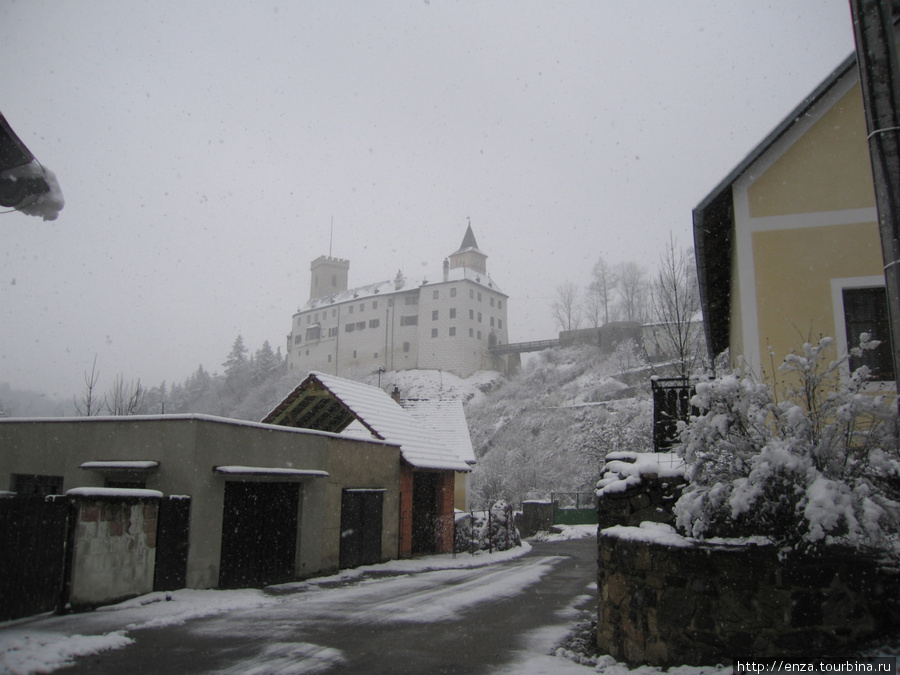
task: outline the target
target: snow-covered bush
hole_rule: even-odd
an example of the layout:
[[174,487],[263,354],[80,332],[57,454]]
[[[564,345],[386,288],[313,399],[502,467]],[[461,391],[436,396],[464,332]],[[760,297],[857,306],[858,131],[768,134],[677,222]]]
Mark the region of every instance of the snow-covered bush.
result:
[[455,534],[455,551],[473,553],[477,551],[500,551],[521,545],[520,535],[514,524],[514,514],[512,509],[506,502],[498,501],[492,505],[490,509],[482,511],[474,511],[457,518]]
[[[687,460],[690,485],[675,506],[678,527],[694,537],[762,535],[784,548],[809,548],[837,542],[860,546],[884,546],[885,536],[900,526],[900,460],[897,437],[897,413],[894,400],[866,388],[869,372],[865,365],[848,376],[845,365],[850,356],[828,362],[826,356],[834,341],[825,337],[816,344],[804,343],[801,352],[788,354],[778,371],[784,374],[784,400],[779,400],[773,389],[750,374],[739,371],[699,384],[692,404],[702,412],[681,428],[681,443],[677,449]],[[854,356],[878,346],[864,333]]]

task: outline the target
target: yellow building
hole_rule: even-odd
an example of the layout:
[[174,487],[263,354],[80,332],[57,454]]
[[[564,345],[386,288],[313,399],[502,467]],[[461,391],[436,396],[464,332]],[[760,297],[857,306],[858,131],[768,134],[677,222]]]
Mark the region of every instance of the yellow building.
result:
[[[696,255],[708,345],[712,359],[728,349],[732,366],[741,355],[754,372],[769,375],[791,349],[824,336],[833,337],[839,355],[858,343],[860,333],[868,332],[885,343],[866,359],[877,381],[894,386],[881,250],[861,88],[854,54],[846,60],[719,184],[693,211]],[[861,365],[855,357],[849,366]]]

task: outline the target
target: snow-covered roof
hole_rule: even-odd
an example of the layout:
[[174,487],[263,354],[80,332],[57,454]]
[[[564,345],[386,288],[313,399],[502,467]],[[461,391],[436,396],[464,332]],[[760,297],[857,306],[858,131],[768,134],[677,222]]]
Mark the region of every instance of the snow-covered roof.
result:
[[55,174],[40,163],[15,133],[0,112],[0,193],[0,207],[11,207],[27,215],[40,216],[46,221],[56,219],[65,202]]
[[448,270],[448,281],[423,278],[413,278],[402,277],[402,285],[397,289],[395,279],[382,281],[350,289],[322,297],[312,299],[298,309],[298,313],[348,302],[390,296],[394,294],[407,293],[425,286],[435,286],[442,283],[447,283],[465,280],[479,284],[491,290],[504,295],[495,282],[491,279],[490,275],[471,268],[459,267]]
[[[300,428],[283,425],[274,426],[270,424],[197,413],[186,413],[182,414],[168,414],[121,416],[59,417],[34,417],[0,418],[0,425],[51,424],[99,424],[128,422],[129,424],[144,423],[182,421],[195,421],[262,429],[287,433],[293,433],[322,436],[338,436],[336,432],[310,428]],[[371,436],[362,440],[382,445],[386,442]]]
[[476,460],[462,400],[422,399],[405,399],[401,401],[401,406],[421,424],[430,428],[434,433],[435,438],[455,451],[459,457],[471,465],[475,464]]
[[344,431],[355,419],[376,438],[398,445],[404,460],[416,468],[462,471],[472,470],[465,457],[460,456],[457,446],[446,443],[433,430],[404,409],[380,388],[319,372],[312,373],[262,421],[269,424],[296,426],[337,432]]
[[71,489],[66,492],[66,496],[93,498],[139,499],[162,499],[163,493],[157,490],[131,488],[95,487],[80,487]]
[[461,245],[459,249],[451,255],[455,255],[472,250],[483,254],[478,247],[471,225],[470,223],[468,226]]
[[214,473],[218,474],[233,475],[272,476],[295,477],[329,477],[329,472],[321,470],[314,470],[298,469],[286,467],[264,467],[233,465],[221,465],[213,467]]
[[142,471],[151,471],[159,467],[159,462],[155,460],[102,460],[100,461],[89,461],[81,463],[80,468],[85,470],[108,471],[123,471],[127,472]]

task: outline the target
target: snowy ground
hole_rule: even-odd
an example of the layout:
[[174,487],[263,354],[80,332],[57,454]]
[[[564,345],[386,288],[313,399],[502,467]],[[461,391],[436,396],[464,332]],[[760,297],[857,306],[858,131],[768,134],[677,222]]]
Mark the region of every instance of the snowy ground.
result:
[[[269,615],[286,613],[297,619],[317,621],[330,612],[365,611],[379,591],[377,583],[344,584],[367,574],[392,575],[396,579],[390,590],[391,620],[423,623],[439,620],[426,612],[430,605],[438,606],[442,619],[449,612],[461,613],[496,598],[518,593],[539,580],[555,563],[553,558],[537,557],[516,561],[532,547],[526,543],[523,547],[490,555],[443,555],[391,562],[342,572],[336,575],[260,590],[184,590],[168,593],[154,593],[89,613],[65,616],[46,616],[0,625],[0,672],[13,674],[50,672],[72,663],[75,659],[108,650],[124,649],[135,641],[129,634],[142,628],[178,626],[196,618],[221,616],[224,626],[237,612]],[[513,665],[494,672],[502,674],[575,673],[599,672],[616,675],[628,672],[653,673],[659,669],[643,668],[633,671],[607,657],[588,659],[571,652],[568,656],[587,662],[583,666],[567,657],[566,650],[558,648],[575,625],[590,619],[590,612],[574,608],[592,599],[586,594],[558,617],[558,623],[528,635],[521,643],[527,645]],[[305,658],[324,670],[341,664],[341,652],[309,645],[310,654],[299,654],[296,643],[284,657],[295,667]],[[539,535],[541,541],[595,537],[596,526],[563,526],[560,533]],[[468,588],[466,578],[474,568],[497,566],[490,583],[491,593],[485,594],[482,586]],[[693,675],[732,670],[728,668],[681,668],[668,671],[680,675]],[[452,593],[434,583],[434,579],[454,580]],[[233,630],[253,630],[252,618],[232,626]],[[297,597],[303,597],[302,616],[298,615]],[[236,671],[256,664],[235,663]],[[515,576],[505,572],[509,567],[518,567]],[[275,654],[267,654],[266,658],[281,658]]]

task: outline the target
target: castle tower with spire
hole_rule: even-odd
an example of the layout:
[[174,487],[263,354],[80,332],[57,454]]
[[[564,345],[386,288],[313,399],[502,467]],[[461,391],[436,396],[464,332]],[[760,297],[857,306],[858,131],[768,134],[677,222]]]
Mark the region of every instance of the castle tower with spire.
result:
[[482,252],[478,247],[471,225],[469,224],[465,233],[462,244],[459,249],[449,256],[450,269],[461,268],[469,268],[486,275],[486,263],[487,255]]
[[288,367],[300,377],[313,370],[359,379],[387,370],[425,369],[447,371],[464,378],[479,370],[507,371],[507,357],[494,354],[492,347],[508,343],[507,298],[487,273],[487,255],[479,249],[472,227],[468,224],[461,246],[444,260],[441,281],[408,278],[400,271],[382,281],[363,286],[349,287],[349,261],[322,255],[312,262],[309,301],[295,313],[287,340]]

